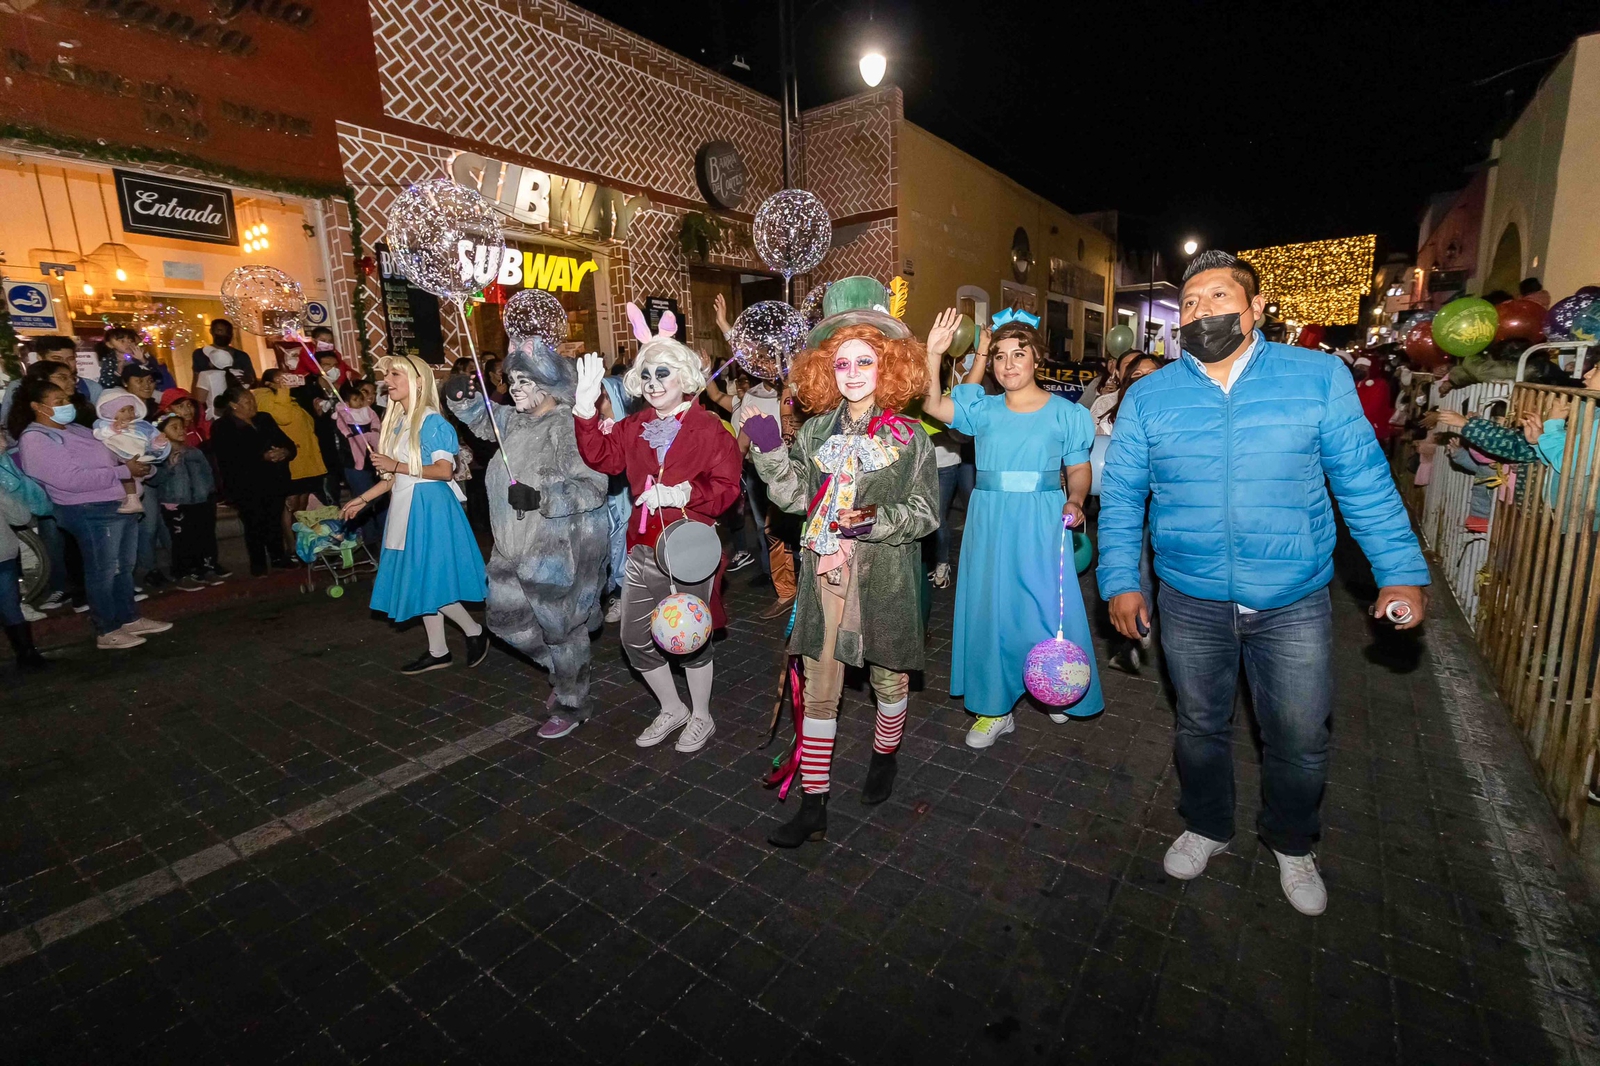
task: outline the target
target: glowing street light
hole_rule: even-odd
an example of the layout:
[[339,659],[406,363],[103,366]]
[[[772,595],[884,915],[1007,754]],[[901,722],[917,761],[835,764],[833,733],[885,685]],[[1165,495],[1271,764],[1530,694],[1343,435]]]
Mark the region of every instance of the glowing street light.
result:
[[875,49],[864,54],[859,61],[859,70],[864,81],[868,87],[877,87],[884,77],[886,70],[886,57]]
[[1194,238],[1188,238],[1183,245],[1183,250],[1186,255],[1192,256],[1199,250],[1199,242]]

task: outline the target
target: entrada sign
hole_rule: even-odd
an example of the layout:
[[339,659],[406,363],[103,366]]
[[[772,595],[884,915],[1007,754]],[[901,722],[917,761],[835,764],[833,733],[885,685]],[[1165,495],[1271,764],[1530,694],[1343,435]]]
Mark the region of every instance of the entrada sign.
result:
[[536,288],[552,291],[577,292],[586,275],[598,269],[593,259],[581,263],[574,257],[541,252],[535,253],[507,247],[498,264],[493,261],[490,247],[463,239],[458,245],[458,260],[463,281],[470,280],[481,287],[496,283],[502,286]]
[[231,189],[119,170],[113,170],[123,230],[128,232],[209,243],[234,245],[238,243]]
[[556,176],[537,169],[492,160],[477,154],[458,151],[451,159],[448,167],[454,181],[479,192],[511,217],[530,226],[542,226],[554,233],[566,233],[606,240],[626,241],[633,216],[651,203],[647,195],[622,193],[593,183]]

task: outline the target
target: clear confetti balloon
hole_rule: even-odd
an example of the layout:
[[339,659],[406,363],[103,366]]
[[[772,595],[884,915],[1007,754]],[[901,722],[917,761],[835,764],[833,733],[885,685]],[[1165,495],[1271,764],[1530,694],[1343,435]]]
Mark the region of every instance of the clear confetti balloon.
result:
[[414,184],[397,198],[388,217],[387,240],[392,257],[410,283],[437,296],[460,301],[496,280],[506,248],[500,216],[483,196],[446,178],[431,178]]
[[539,338],[554,351],[568,338],[568,321],[567,312],[556,296],[542,289],[523,289],[513,294],[507,301],[503,310],[503,324],[506,332],[512,339]]
[[268,265],[251,264],[237,267],[224,278],[220,290],[225,315],[245,331],[255,335],[278,337],[286,329],[296,329],[305,313],[306,301],[300,284],[282,270]]
[[808,330],[806,319],[801,313],[782,301],[770,300],[755,303],[744,309],[736,319],[729,333],[729,342],[735,358],[746,371],[763,380],[776,381],[786,377],[792,359],[804,349]]
[[152,347],[165,351],[171,356],[186,353],[196,346],[198,335],[193,325],[195,318],[180,309],[165,303],[157,303],[139,316],[136,325],[143,335],[144,342]]
[[829,283],[824,282],[815,286],[807,293],[800,306],[800,312],[806,320],[808,329],[816,326],[824,316],[825,297],[829,289]]
[[822,261],[831,246],[831,219],[821,200],[813,192],[797,189],[784,189],[770,196],[759,206],[752,223],[752,235],[757,253],[764,262],[787,279],[810,271]]

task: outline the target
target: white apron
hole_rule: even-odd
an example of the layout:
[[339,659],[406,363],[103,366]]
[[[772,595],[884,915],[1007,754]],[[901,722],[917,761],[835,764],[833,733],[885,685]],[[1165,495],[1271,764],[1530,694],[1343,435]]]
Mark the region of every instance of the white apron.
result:
[[[409,442],[403,438],[395,445],[393,457],[401,464],[402,469],[394,473],[390,495],[390,503],[386,519],[383,547],[387,550],[401,551],[405,549],[409,513],[416,485],[429,479],[411,476],[403,470],[409,460]],[[442,459],[454,459],[453,453],[438,449],[423,465],[427,465]],[[447,482],[459,501],[464,504],[467,500],[464,493],[455,480]]]

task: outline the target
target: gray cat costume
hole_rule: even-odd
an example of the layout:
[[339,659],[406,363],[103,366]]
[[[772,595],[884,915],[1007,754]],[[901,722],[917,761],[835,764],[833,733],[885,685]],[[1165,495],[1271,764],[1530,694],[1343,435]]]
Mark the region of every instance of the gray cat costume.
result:
[[[475,379],[453,377],[444,389],[450,409],[478,438],[494,440],[489,411],[493,410],[510,468],[518,484],[512,494],[506,464],[497,458],[488,465],[485,478],[495,545],[488,566],[487,626],[493,633],[550,671],[557,711],[580,722],[592,714],[590,632],[603,624],[600,600],[609,569],[607,478],[584,464],[577,450],[571,406],[576,388],[576,366],[536,339],[515,340],[502,366],[516,407],[486,404]],[[557,402],[542,414],[532,414],[548,396]]]

